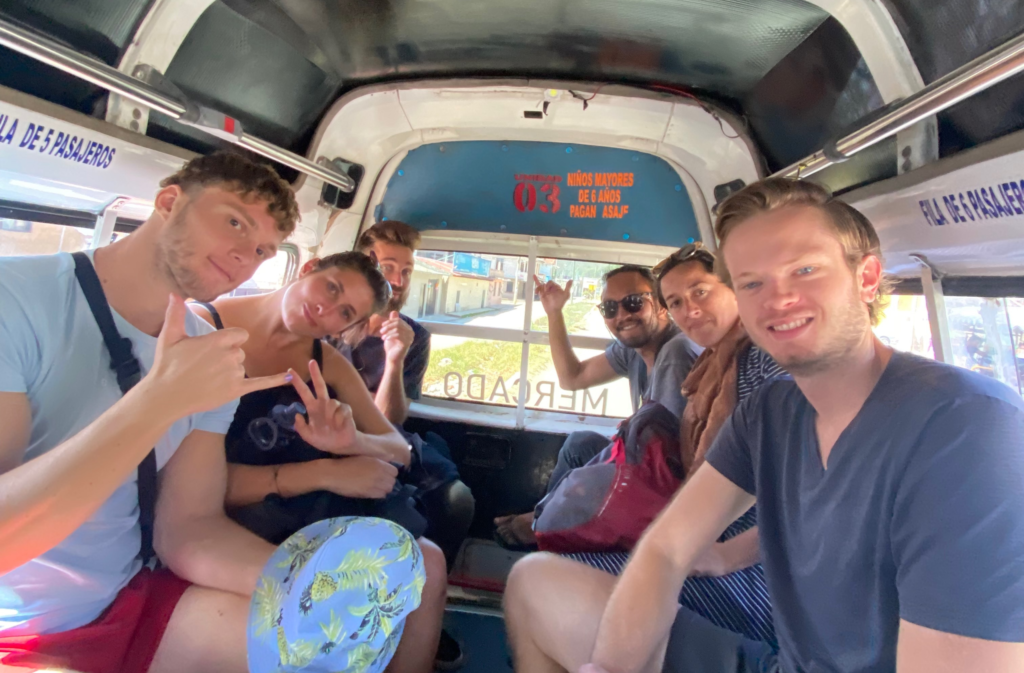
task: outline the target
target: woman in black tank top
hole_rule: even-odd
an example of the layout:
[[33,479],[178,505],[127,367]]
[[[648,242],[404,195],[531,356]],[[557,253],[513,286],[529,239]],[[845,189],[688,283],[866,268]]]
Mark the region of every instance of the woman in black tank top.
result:
[[222,299],[195,311],[219,328],[243,328],[250,334],[244,346],[246,375],[260,376],[267,371],[291,370],[296,378],[292,385],[258,391],[242,397],[225,441],[229,470],[226,508],[239,522],[276,545],[310,522],[332,516],[371,514],[360,500],[384,498],[392,492],[399,467],[407,466],[411,457],[408,444],[380,412],[355,369],[332,347],[320,341],[325,336],[337,334],[370,316],[384,305],[391,290],[371,259],[359,253],[343,253],[305,264],[297,280],[274,293]]
[[[390,296],[390,287],[372,259],[356,251],[308,261],[295,281],[274,293],[221,299],[212,304],[192,305],[195,312],[219,329],[242,328],[250,335],[243,346],[248,377],[290,369],[294,376],[293,385],[255,392],[242,397],[225,441],[229,465],[226,510],[237,522],[276,545],[306,524],[324,518],[347,515],[383,516],[412,529],[401,497],[393,497],[399,468],[410,465],[411,447],[378,409],[355,368],[322,338],[338,334],[382,310]],[[403,635],[389,670],[427,673],[432,670],[444,611],[447,572],[443,553],[434,543],[419,539],[427,574],[420,607],[407,618]]]

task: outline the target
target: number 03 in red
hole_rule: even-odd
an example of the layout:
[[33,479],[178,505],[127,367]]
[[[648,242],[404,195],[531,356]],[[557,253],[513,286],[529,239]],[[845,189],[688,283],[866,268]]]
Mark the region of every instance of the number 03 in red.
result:
[[[533,211],[537,206],[537,191],[535,185],[530,182],[519,182],[515,188],[513,196],[514,205],[519,212]],[[541,203],[539,207],[540,211],[546,213],[556,213],[560,210],[561,204],[559,199],[560,189],[557,184],[545,183],[540,190],[545,196],[546,203]]]

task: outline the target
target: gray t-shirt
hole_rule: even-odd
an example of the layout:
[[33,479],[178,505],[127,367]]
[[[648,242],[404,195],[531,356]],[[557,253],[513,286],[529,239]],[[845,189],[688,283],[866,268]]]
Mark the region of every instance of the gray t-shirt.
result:
[[674,413],[681,415],[686,403],[681,391],[682,384],[701,350],[673,324],[667,328],[672,336],[663,345],[656,356],[654,365],[649,375],[646,363],[637,350],[626,346],[616,340],[605,351],[606,358],[617,374],[628,378],[634,412],[646,401],[656,401]]
[[710,449],[706,461],[743,489],[756,495],[763,564],[773,604],[783,672],[846,671],[878,673],[895,671],[898,628],[901,619],[927,628],[980,639],[1024,642],[1024,401],[1004,384],[971,372],[904,353],[895,353],[865,404],[834,445],[825,470],[819,456],[814,410],[792,380],[769,381],[737,408]]

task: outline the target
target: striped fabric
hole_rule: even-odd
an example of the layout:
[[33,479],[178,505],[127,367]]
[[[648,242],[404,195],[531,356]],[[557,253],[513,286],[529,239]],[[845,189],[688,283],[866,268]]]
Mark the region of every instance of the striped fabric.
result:
[[[772,619],[771,605],[761,564],[758,564],[723,577],[691,577],[685,583],[680,596],[680,604],[707,619],[717,626],[733,631],[753,640],[766,642],[777,648],[777,642]],[[737,374],[738,402],[742,401],[767,380],[786,374],[770,356],[753,345],[741,357]],[[564,556],[618,576],[626,565],[629,555],[623,551],[602,553],[571,553]],[[718,541],[724,541],[756,526],[756,506],[730,525]]]
[[[690,577],[684,584],[679,601],[682,606],[702,616],[717,626],[733,631],[753,640],[766,642],[777,648],[777,643],[773,625],[770,600],[764,578],[762,566],[758,564],[723,577]],[[629,555],[624,552],[605,553],[581,553],[563,554],[569,558],[614,575],[619,575],[626,565]]]

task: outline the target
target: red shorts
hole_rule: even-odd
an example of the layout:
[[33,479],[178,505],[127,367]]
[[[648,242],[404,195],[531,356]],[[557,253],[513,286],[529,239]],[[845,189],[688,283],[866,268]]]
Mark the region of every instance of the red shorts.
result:
[[33,668],[67,668],[84,673],[146,673],[150,665],[177,603],[190,584],[167,570],[151,571],[143,568],[119,593],[109,608],[95,621],[85,626],[65,632],[35,636],[0,637],[0,663],[6,666],[19,666]]

